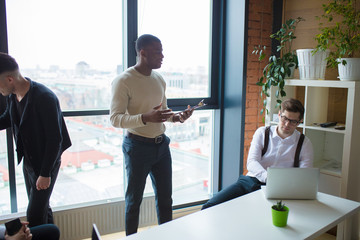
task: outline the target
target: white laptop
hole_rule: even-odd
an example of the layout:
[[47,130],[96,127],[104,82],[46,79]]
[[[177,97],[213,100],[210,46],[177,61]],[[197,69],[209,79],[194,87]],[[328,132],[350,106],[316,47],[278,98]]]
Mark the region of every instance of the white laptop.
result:
[[318,190],[319,172],[319,168],[267,168],[267,180],[265,194],[267,199],[316,199]]

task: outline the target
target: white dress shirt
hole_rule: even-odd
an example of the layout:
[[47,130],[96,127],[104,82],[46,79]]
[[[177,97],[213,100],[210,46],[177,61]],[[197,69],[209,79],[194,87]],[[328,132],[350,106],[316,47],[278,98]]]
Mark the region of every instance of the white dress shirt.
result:
[[[267,167],[280,167],[289,168],[294,166],[295,153],[301,133],[296,129],[292,135],[284,139],[279,136],[277,132],[277,126],[271,126],[269,134],[269,141],[268,148],[264,156],[261,156],[264,146],[265,130],[266,127],[261,127],[254,133],[249,152],[247,162],[247,167],[248,171],[247,176],[256,177],[260,181],[265,183],[267,178]],[[312,167],[313,165],[313,149],[311,141],[305,136],[299,158],[299,167],[303,168]]]

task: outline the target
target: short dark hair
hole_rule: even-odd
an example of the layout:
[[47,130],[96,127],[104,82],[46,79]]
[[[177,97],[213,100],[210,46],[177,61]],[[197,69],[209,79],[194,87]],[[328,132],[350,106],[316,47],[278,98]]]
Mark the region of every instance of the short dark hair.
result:
[[1,52],[0,53],[0,74],[4,73],[5,72],[18,70],[19,68],[19,67],[15,59],[9,55],[5,53]]
[[135,47],[137,53],[141,52],[139,51],[150,45],[151,43],[156,42],[161,42],[159,38],[150,34],[146,34],[142,35],[136,40]]
[[285,110],[289,112],[299,112],[300,114],[300,119],[298,120],[302,120],[304,116],[304,112],[305,110],[303,105],[299,100],[292,98],[285,100],[281,103],[281,112],[284,112]]

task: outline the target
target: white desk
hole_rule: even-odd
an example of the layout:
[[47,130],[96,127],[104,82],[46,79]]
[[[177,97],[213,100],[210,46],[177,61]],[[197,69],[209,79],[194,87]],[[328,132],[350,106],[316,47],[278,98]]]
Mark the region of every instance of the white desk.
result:
[[272,225],[271,207],[276,201],[266,199],[263,190],[257,191],[202,211],[197,212],[183,217],[124,238],[128,240],[143,239],[170,240],[229,240],[234,239],[255,240],[274,239],[278,240],[301,239],[312,239],[319,236],[338,224],[346,218],[356,213],[360,208],[360,203],[336,197],[328,194],[318,193],[318,200],[284,200],[284,202],[290,209],[288,221],[288,225],[283,228],[276,227]]

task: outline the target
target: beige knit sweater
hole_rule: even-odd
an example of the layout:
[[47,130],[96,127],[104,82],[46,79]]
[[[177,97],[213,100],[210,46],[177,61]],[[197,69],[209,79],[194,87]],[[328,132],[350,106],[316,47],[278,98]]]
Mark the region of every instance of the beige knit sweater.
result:
[[130,67],[112,81],[112,96],[110,110],[110,119],[111,123],[114,127],[127,129],[130,132],[134,134],[146,137],[153,138],[164,133],[165,131],[165,125],[162,123],[155,123],[149,122],[145,124],[142,121],[141,115],[148,112],[156,106],[162,103],[162,108],[167,110],[167,100],[165,95],[166,85],[165,81],[159,73],[152,71],[151,76],[146,76],[136,71],[134,67]]

